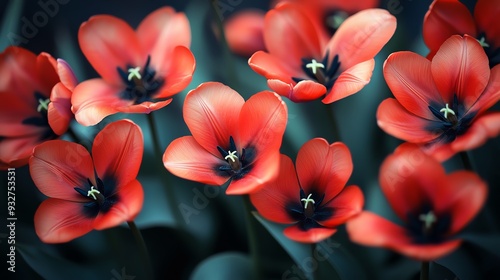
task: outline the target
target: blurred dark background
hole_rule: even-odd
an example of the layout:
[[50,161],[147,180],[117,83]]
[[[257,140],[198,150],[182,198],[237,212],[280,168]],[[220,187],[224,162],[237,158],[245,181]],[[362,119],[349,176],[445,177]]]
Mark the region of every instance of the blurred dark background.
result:
[[[245,213],[241,197],[225,195],[223,189],[181,180],[168,173],[163,167],[160,156],[153,151],[147,120],[145,115],[117,115],[108,118],[94,127],[83,127],[76,123],[71,124],[83,143],[88,146],[97,132],[107,123],[119,118],[130,118],[141,126],[145,137],[146,149],[139,177],[146,194],[143,209],[136,221],[146,240],[158,279],[248,279],[250,274]],[[35,15],[44,9],[39,5],[49,0],[33,1],[3,0],[0,4],[0,51],[15,43],[36,53],[48,52],[69,62],[80,81],[98,76],[80,52],[77,39],[79,25],[94,14],[109,14],[122,18],[134,27],[148,14],[158,8],[167,5],[186,13],[192,28],[192,50],[196,59],[197,67],[191,84],[167,107],[153,113],[161,139],[163,149],[174,139],[190,133],[182,120],[182,105],[186,93],[205,81],[220,81],[232,87],[246,98],[259,91],[267,89],[265,79],[254,73],[247,65],[247,58],[230,55],[214,34],[216,12],[209,0],[167,1],[95,1],[59,0],[57,13],[47,17],[46,24],[40,25],[32,37],[17,41],[12,34],[19,34],[26,21],[33,22]],[[125,226],[102,231],[94,231],[67,244],[49,245],[41,243],[33,229],[33,215],[44,197],[34,186],[27,167],[16,169],[16,273],[7,272],[7,228],[0,226],[1,279],[142,279],[138,251],[129,229]],[[384,82],[381,69],[385,58],[394,51],[409,50],[426,56],[427,50],[422,40],[421,30],[423,18],[431,1],[393,0],[380,2],[380,7],[390,10],[398,20],[398,27],[394,36],[376,58],[376,64],[371,83],[357,94],[329,105],[339,124],[341,139],[351,150],[355,169],[349,183],[359,185],[365,192],[365,208],[388,217],[395,217],[378,187],[378,174],[380,163],[401,142],[378,129],[375,114],[379,102],[392,95]],[[431,279],[499,279],[500,250],[499,219],[500,177],[498,171],[499,139],[493,139],[480,148],[470,152],[474,167],[482,178],[489,183],[489,196],[486,208],[490,215],[480,215],[462,234],[470,237],[459,250],[431,265]],[[360,268],[360,274],[367,279],[418,279],[419,263],[382,249],[363,247],[350,243],[343,227],[331,238],[349,258],[343,260],[352,269]],[[300,146],[312,137],[324,137],[330,142],[336,141],[329,126],[329,109],[318,100],[308,103],[294,104],[286,100],[289,107],[289,122],[281,151],[294,159]],[[276,238],[257,222],[260,261],[263,279],[304,279],[293,268],[304,247]],[[240,10],[251,8],[268,9],[269,1],[219,0],[219,6],[222,22]],[[166,186],[174,189],[177,208],[192,209],[191,215],[181,225],[175,222],[168,200]],[[330,264],[319,263],[321,279],[336,279]],[[7,207],[6,190],[0,193],[0,220],[6,221]],[[448,171],[463,169],[460,158],[455,157],[445,163]],[[2,171],[0,177],[3,185],[7,186],[7,173]],[[471,10],[476,1],[463,1]]]

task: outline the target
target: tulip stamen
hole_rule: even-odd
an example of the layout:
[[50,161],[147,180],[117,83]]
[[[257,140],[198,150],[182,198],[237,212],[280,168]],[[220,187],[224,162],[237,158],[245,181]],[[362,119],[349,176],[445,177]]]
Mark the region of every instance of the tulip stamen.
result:
[[418,219],[424,223],[424,230],[427,231],[428,231],[437,220],[437,218],[433,212],[434,211],[430,211],[425,214],[420,214]]
[[486,40],[484,36],[483,37],[482,35],[481,39],[476,39],[483,48],[486,48],[491,46],[486,42]]
[[95,188],[93,185],[91,188],[92,189],[88,191],[87,195],[88,197],[93,196],[91,197],[95,200],[97,200],[96,195],[96,194],[100,194],[100,192],[96,189]]
[[37,111],[40,112],[43,110],[48,111],[48,104],[50,103],[50,99],[49,98],[45,99],[40,99],[42,98],[38,99],[39,104],[37,108]]
[[450,110],[449,105],[447,102],[444,109],[443,107],[440,111],[440,112],[444,113],[444,116],[447,120],[448,118],[448,114],[452,114],[452,115],[456,116],[455,112],[451,109]]
[[310,68],[312,70],[313,74],[316,74],[317,72],[317,68],[321,68],[324,69],[325,67],[323,63],[320,63],[318,62],[314,59],[312,59],[311,63],[306,64],[306,68]]
[[314,199],[311,198],[312,194],[313,193],[309,194],[307,198],[302,198],[301,201],[304,202],[304,209],[307,209],[308,203],[311,202],[314,206],[315,202]]
[[228,151],[228,155],[224,157],[226,158],[223,159],[227,160],[230,159],[233,163],[237,161],[235,160],[238,160],[238,156],[236,155],[237,151],[232,151],[234,152]]
[[142,75],[140,73],[141,68],[140,67],[137,67],[133,68],[129,68],[128,71],[129,75],[128,76],[128,81],[130,81],[135,78],[139,80],[142,79]]

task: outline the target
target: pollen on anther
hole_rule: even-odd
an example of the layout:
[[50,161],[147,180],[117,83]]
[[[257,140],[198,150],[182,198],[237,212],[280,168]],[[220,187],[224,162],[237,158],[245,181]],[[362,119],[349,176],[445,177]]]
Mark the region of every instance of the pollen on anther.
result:
[[97,200],[96,196],[94,195],[99,194],[101,193],[96,189],[95,188],[93,185],[91,188],[92,189],[88,191],[87,195],[89,198],[91,195],[94,200]]
[[50,103],[50,99],[46,98],[48,99],[39,99],[39,104],[37,108],[37,111],[40,112],[43,110],[47,111],[48,109],[48,104]]
[[312,202],[313,206],[315,203],[314,199],[311,198],[312,194],[309,194],[307,198],[302,198],[301,201],[304,202],[304,209],[306,209],[308,205],[309,202]]
[[314,59],[312,59],[311,63],[306,64],[306,68],[311,68],[311,69],[314,75],[315,74],[317,73],[317,68],[325,68],[324,64],[318,62]]
[[238,157],[236,154],[237,151],[232,151],[234,152],[228,151],[228,155],[227,156],[226,155],[224,159],[226,160],[231,159],[232,162],[235,162]]
[[130,81],[134,78],[141,79],[142,77],[140,73],[140,67],[134,67],[136,68],[132,68],[128,69],[129,74],[128,76],[128,80]]

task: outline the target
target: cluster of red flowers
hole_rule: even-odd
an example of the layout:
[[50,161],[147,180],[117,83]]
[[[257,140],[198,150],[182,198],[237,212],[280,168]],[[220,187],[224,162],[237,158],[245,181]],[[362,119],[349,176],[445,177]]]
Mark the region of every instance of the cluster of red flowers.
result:
[[[487,184],[471,171],[456,171],[447,175],[441,163],[458,153],[476,148],[500,133],[500,112],[487,112],[500,98],[500,30],[494,20],[500,9],[500,1],[478,0],[473,16],[459,1],[435,0],[423,20],[423,37],[431,52],[426,56],[406,51],[392,53],[383,64],[383,76],[395,98],[387,98],[379,105],[376,117],[379,127],[387,133],[405,141],[381,166],[379,179],[382,190],[403,225],[397,225],[363,209],[364,197],[360,187],[347,184],[353,170],[350,149],[341,142],[330,143],[320,138],[311,139],[300,148],[295,163],[280,151],[288,117],[284,96],[293,102],[304,102],[322,98],[323,103],[328,104],[356,93],[369,83],[376,65],[374,58],[395,33],[397,19],[386,10],[375,8],[377,1],[296,1],[275,2],[267,13],[245,12],[226,22],[228,44],[237,53],[249,56],[248,66],[266,79],[270,90],[256,93],[246,101],[238,92],[218,82],[207,82],[190,91],[184,100],[183,117],[191,134],[171,141],[163,155],[164,167],[177,177],[212,185],[227,185],[226,195],[248,195],[258,212],[267,220],[288,225],[283,234],[297,242],[315,243],[331,236],[345,222],[351,240],[360,244],[386,247],[418,260],[434,260],[456,249],[462,242],[453,236],[466,226],[482,208],[487,196]],[[105,229],[133,219],[140,211],[144,198],[142,187],[137,179],[144,147],[141,129],[131,121],[123,120],[110,123],[95,137],[91,155],[82,145],[57,139],[66,132],[73,119],[85,126],[95,125],[109,115],[117,113],[149,113],[167,106],[175,95],[190,84],[195,67],[195,59],[189,48],[191,39],[189,22],[184,14],[167,7],[150,13],[135,30],[123,20],[109,15],[95,15],[81,25],[78,35],[81,50],[100,77],[78,83],[68,64],[45,53],[37,55],[18,47],[8,47],[0,56],[0,94],[4,101],[0,105],[0,165],[2,169],[29,164],[32,179],[41,192],[50,198],[42,203],[35,214],[35,229],[41,240],[50,243],[65,242],[83,235],[93,229]],[[402,175],[399,168],[411,164],[411,170]]]

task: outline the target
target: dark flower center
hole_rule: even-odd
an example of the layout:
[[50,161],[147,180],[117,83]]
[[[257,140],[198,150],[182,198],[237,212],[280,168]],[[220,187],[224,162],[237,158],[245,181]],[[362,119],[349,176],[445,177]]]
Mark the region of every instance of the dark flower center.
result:
[[447,103],[443,105],[441,104],[431,104],[428,108],[437,119],[437,121],[433,122],[427,128],[427,130],[440,135],[435,141],[444,141],[445,143],[449,143],[455,140],[457,136],[464,134],[467,130],[476,114],[475,112],[466,112],[464,106],[458,99],[456,93],[452,104]]
[[92,218],[97,216],[99,212],[106,213],[110,210],[113,205],[117,203],[119,199],[118,195],[114,193],[116,186],[116,181],[113,179],[107,178],[104,183],[100,178],[96,177],[97,186],[94,186],[89,178],[82,188],[77,187],[73,188],[81,195],[91,200],[83,205],[83,212],[87,217]]
[[[327,52],[324,58],[319,62],[312,58],[302,58],[302,69],[306,76],[310,79],[318,82],[326,87],[328,92],[332,88],[339,75],[338,71],[341,64],[339,60],[339,56],[335,55],[331,62],[329,62],[329,53]],[[293,80],[298,83],[299,82],[306,79],[304,78],[292,77]]]
[[50,103],[50,99],[45,97],[39,92],[34,92],[34,97],[37,103],[37,111],[39,114],[35,116],[29,117],[23,120],[22,124],[35,126],[40,127],[45,129],[44,133],[41,134],[39,140],[42,141],[53,139],[57,138],[57,135],[53,131],[50,126],[48,120],[48,104]]
[[139,67],[134,67],[130,65],[126,65],[128,69],[126,71],[121,68],[117,67],[117,70],[126,86],[125,90],[121,94],[121,98],[126,100],[130,100],[134,101],[134,104],[138,104],[142,103],[146,101],[154,101],[154,95],[158,93],[159,90],[164,83],[164,79],[156,77],[156,71],[150,67],[150,56],[148,56],[146,64],[143,68]]
[[324,206],[326,205],[322,203],[326,194],[320,195],[316,192],[312,192],[306,195],[304,191],[300,188],[300,201],[295,201],[288,203],[287,207],[287,211],[290,217],[298,222],[298,227],[305,231],[306,231],[312,228],[319,228],[324,227],[318,223],[326,220],[332,216],[333,212],[333,208]]
[[420,244],[434,244],[439,243],[445,240],[448,229],[449,230],[451,223],[451,219],[449,215],[445,214],[440,214],[439,216],[426,204],[421,210],[414,213],[410,213],[407,215],[408,219],[407,229],[410,235],[413,239],[415,243]]
[[480,43],[488,57],[489,61],[489,65],[491,69],[492,68],[497,65],[500,64],[500,46],[496,46],[492,45],[486,36],[484,32],[477,37],[478,42]]
[[340,26],[350,15],[350,14],[345,11],[341,10],[333,10],[326,13],[325,14],[323,23],[326,28],[331,36],[333,36]]
[[216,166],[216,171],[219,175],[224,176],[229,176],[233,179],[236,180],[240,179],[252,169],[252,164],[255,158],[256,151],[254,147],[250,147],[242,148],[240,154],[232,136],[230,136],[229,143],[227,150],[220,146],[216,146],[226,164]]

